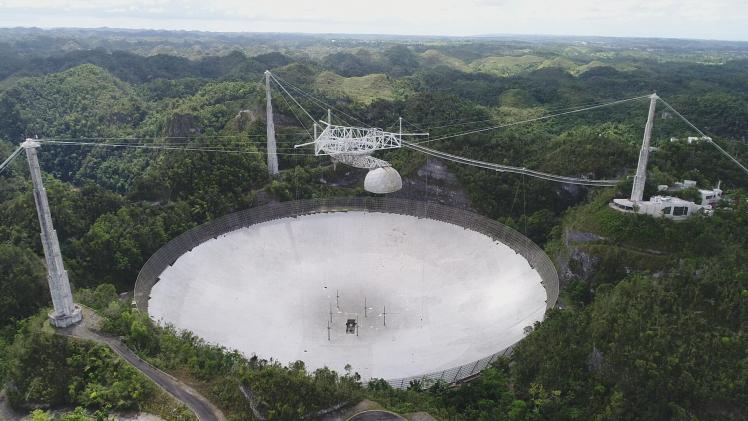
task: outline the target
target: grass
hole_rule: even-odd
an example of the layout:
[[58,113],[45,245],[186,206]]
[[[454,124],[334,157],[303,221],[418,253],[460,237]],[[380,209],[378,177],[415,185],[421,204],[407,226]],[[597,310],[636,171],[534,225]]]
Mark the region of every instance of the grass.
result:
[[602,235],[603,229],[600,223],[600,217],[601,213],[614,212],[608,205],[615,195],[615,190],[612,188],[598,191],[592,199],[586,204],[574,208],[568,211],[564,218],[563,226],[576,230],[586,232],[590,232]]
[[[173,369],[161,368],[163,372],[166,372],[192,388],[206,398],[222,412],[227,420],[254,419],[249,408],[249,403],[241,394],[239,388],[238,379],[234,377],[228,377],[210,381],[201,380],[192,375],[187,368],[182,367],[172,368]],[[230,394],[237,398],[233,404],[229,404],[231,398]]]
[[524,89],[512,88],[514,89],[509,89],[501,93],[499,99],[501,106],[520,108],[534,107],[539,105],[535,98]]
[[[633,70],[632,66],[624,67],[617,65],[607,64],[599,60],[593,59],[588,62],[589,58],[580,61],[576,61],[563,56],[558,56],[550,58],[545,58],[534,55],[524,55],[522,56],[496,56],[488,57],[476,60],[470,63],[467,68],[473,71],[482,72],[504,77],[511,76],[530,71],[547,68],[557,68],[562,69],[571,74],[577,76],[593,68],[604,66],[610,66],[622,71],[626,71]],[[447,61],[443,63],[449,65],[452,63]],[[438,60],[438,58],[429,58],[432,60]],[[463,67],[459,70],[465,70]]]
[[602,67],[607,66],[606,64],[600,61],[596,60],[593,60],[588,63],[584,65],[580,66],[577,67],[574,74],[579,75],[589,70],[593,69],[597,67]]
[[331,72],[321,72],[316,78],[315,81],[316,88],[329,95],[336,96],[346,96],[357,102],[369,105],[376,99],[393,100],[396,96],[396,88],[392,79],[383,74],[372,74],[360,77],[343,77]]
[[670,267],[672,258],[668,255],[659,255],[650,253],[646,251],[628,248],[612,244],[601,243],[603,244],[592,244],[576,245],[577,248],[588,251],[592,255],[600,259],[599,264],[608,264],[612,268],[619,266],[623,261],[625,264],[625,269],[634,272],[656,272],[665,267]]
[[553,58],[543,61],[538,68],[560,68],[573,73],[578,69],[579,65],[573,61],[565,57],[558,56]]
[[638,235],[622,235],[619,231],[622,226],[626,232],[636,233],[647,232],[660,232],[669,225],[669,221],[656,220],[651,217],[621,213],[609,208],[608,204],[614,196],[614,189],[606,189],[598,192],[588,203],[572,209],[565,215],[563,225],[567,229],[596,234],[604,238],[595,242],[571,244],[567,247],[562,244],[556,245],[559,252],[568,253],[568,248],[576,248],[596,258],[596,272],[625,276],[622,272],[656,272],[665,267],[672,267],[675,257],[667,244],[655,238],[642,238]]
[[[152,384],[154,392],[147,400],[139,402],[140,411],[158,416],[167,421],[198,421],[197,417],[189,408],[165,391],[144,374],[133,367],[118,355],[112,351],[105,345],[85,339],[75,338],[65,338],[68,340],[91,342],[97,346],[106,348],[109,352],[112,358],[120,359],[124,364],[133,368],[142,379]],[[56,331],[45,318],[41,326],[42,332],[55,335]],[[0,421],[3,421],[1,415]]]
[[546,60],[542,57],[531,55],[525,55],[521,56],[497,56],[480,59],[470,63],[470,67],[475,71],[483,72],[500,76],[512,76],[530,70],[535,69]]
[[141,411],[159,416],[167,421],[199,421],[194,413],[183,404],[175,400],[174,398],[159,387],[154,385],[155,391],[151,398],[146,401],[141,403]]
[[450,56],[434,49],[429,49],[420,54],[421,60],[428,66],[435,66],[442,65],[466,72],[470,71],[470,67],[461,60],[455,57]]

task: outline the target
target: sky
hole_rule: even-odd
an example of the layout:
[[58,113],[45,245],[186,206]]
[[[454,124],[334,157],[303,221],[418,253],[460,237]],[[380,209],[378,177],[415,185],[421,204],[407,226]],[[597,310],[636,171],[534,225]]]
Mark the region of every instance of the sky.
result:
[[132,0],[0,0],[0,27],[98,27],[211,31],[226,32],[283,32],[470,36],[492,34],[530,34],[715,39],[748,41],[748,0],[380,0],[372,1],[350,0]]

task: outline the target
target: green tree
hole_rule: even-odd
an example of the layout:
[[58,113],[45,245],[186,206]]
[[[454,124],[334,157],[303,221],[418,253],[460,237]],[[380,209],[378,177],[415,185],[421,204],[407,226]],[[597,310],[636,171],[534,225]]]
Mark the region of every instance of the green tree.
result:
[[49,302],[49,297],[44,262],[30,250],[7,244],[0,244],[0,272],[4,274],[0,279],[0,328],[36,313],[40,308]]

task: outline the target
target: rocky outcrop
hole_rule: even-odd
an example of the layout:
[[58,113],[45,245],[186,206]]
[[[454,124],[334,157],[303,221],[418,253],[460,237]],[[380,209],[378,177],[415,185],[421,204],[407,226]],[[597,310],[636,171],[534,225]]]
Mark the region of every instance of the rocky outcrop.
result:
[[429,158],[423,166],[417,170],[415,174],[403,178],[403,189],[389,196],[392,197],[435,202],[448,206],[461,209],[472,210],[469,199],[464,188],[459,183],[456,176],[452,173],[444,163],[438,160]]
[[170,137],[192,137],[200,134],[202,130],[199,124],[199,120],[195,115],[189,114],[173,114],[168,120],[166,126],[166,135]]
[[252,124],[256,122],[260,122],[264,123],[266,119],[265,112],[264,108],[258,106],[251,109],[243,109],[239,111],[233,120],[233,124],[236,130],[240,132],[248,130]]
[[563,287],[570,281],[575,278],[582,279],[588,279],[593,273],[597,258],[584,249],[577,246],[581,244],[598,242],[606,239],[594,233],[581,231],[570,229],[565,229],[563,237],[563,249],[559,250],[554,260],[558,269],[560,283]]

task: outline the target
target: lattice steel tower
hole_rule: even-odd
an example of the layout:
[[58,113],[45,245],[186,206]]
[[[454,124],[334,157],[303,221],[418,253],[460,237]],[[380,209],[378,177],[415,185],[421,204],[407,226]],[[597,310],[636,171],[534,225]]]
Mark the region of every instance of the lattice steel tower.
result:
[[68,277],[63,262],[56,232],[53,226],[46,191],[43,185],[40,168],[37,157],[36,149],[41,145],[33,139],[28,139],[20,145],[24,148],[27,157],[34,191],[34,195],[41,231],[41,237],[48,274],[48,281],[54,309],[49,315],[49,320],[53,326],[63,328],[72,325],[82,320],[82,313],[80,308],[74,304]]

